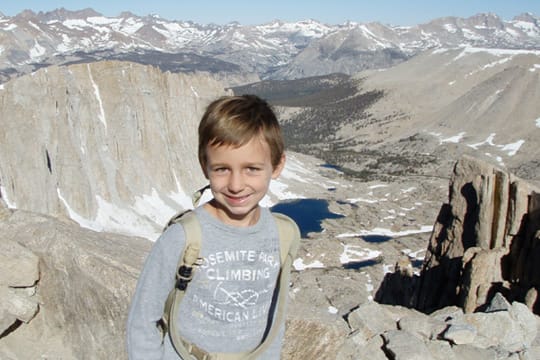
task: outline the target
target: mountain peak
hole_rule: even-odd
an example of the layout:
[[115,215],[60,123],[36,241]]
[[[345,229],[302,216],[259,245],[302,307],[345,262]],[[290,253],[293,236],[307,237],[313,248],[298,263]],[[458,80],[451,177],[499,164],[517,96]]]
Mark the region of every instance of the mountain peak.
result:
[[24,10],[15,16],[15,18],[22,19],[30,19],[35,17],[36,15],[36,13],[31,10],[27,9]]
[[89,17],[95,17],[103,15],[95,11],[91,8],[87,8],[80,10],[73,11],[65,9],[64,7],[47,12],[39,12],[37,16],[38,16],[40,20],[45,22],[52,21],[64,21],[70,19],[85,19]]
[[533,13],[527,12],[528,13],[523,13],[517,16],[515,16],[513,20],[516,21],[520,21],[529,22],[534,24],[538,24],[539,18],[535,17]]

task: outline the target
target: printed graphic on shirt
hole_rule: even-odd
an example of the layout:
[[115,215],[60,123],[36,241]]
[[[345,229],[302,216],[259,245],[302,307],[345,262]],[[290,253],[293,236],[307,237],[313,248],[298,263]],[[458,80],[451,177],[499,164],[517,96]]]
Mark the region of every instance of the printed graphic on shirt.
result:
[[205,257],[198,271],[200,277],[198,283],[199,291],[192,296],[192,300],[195,307],[193,310],[204,316],[221,322],[237,324],[254,321],[266,321],[272,298],[276,280],[280,265],[279,258],[264,251],[250,250],[236,250],[234,251],[221,251],[212,253]]

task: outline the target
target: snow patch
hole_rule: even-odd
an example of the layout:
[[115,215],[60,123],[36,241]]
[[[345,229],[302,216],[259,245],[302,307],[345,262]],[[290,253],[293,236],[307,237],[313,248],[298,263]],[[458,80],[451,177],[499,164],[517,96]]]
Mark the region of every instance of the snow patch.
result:
[[368,301],[373,301],[373,297],[372,292],[373,294],[374,287],[371,276],[367,273],[365,273],[367,278],[366,285],[366,289],[369,295],[367,296]]
[[531,54],[534,55],[540,55],[540,50],[515,49],[508,49],[486,48],[475,47],[469,46],[462,47],[461,53],[453,60],[456,60],[469,54],[481,53],[482,52],[501,57],[502,56],[510,56]]
[[1,30],[6,31],[11,31],[15,30],[18,26],[15,24],[9,24],[9,25],[1,29]]
[[160,196],[155,188],[152,188],[152,191],[150,195],[135,196],[135,203],[133,206],[133,210],[138,214],[142,216],[150,219],[154,222],[158,224],[164,224],[176,211],[176,209],[172,208],[166,204]]
[[343,244],[344,248],[343,252],[340,256],[340,262],[343,264],[347,264],[353,262],[357,262],[375,259],[379,257],[383,253],[378,250],[374,250],[367,248],[363,248],[357,245]]
[[450,143],[458,143],[462,140],[466,133],[467,132],[460,132],[459,134],[452,136],[444,138],[441,133],[429,132],[429,134],[439,139],[439,144]]
[[34,40],[34,46],[29,50],[29,54],[31,59],[35,59],[45,55],[46,51],[47,50],[36,41],[38,40]]
[[105,200],[98,195],[96,195],[98,206],[97,214],[94,220],[87,219],[76,212],[70,205],[62,195],[60,189],[56,189],[59,198],[66,208],[71,219],[77,222],[81,226],[98,232],[109,231],[117,233],[122,233],[130,235],[146,237],[150,240],[155,240],[160,233],[150,223],[145,221],[132,210],[122,208]]
[[517,153],[520,148],[525,142],[524,140],[519,140],[514,143],[510,143],[505,145],[500,145],[503,152],[507,152],[508,156],[513,156]]
[[331,314],[336,314],[338,313],[338,309],[332,306],[329,306],[328,308],[328,312]]
[[106,131],[107,127],[107,124],[104,110],[99,88],[95,82],[92,75],[91,69],[89,64],[87,64],[87,66],[89,77],[94,89],[94,93],[98,102],[100,110],[98,116],[100,121],[101,121],[105,128]]
[[6,190],[5,187],[0,185],[0,191],[1,197],[4,201],[8,207],[8,208],[12,209],[16,209],[17,208],[16,203],[10,200],[9,198]]
[[[515,156],[525,141],[521,139],[515,142],[507,144],[497,144],[493,141],[497,133],[491,133],[485,140],[478,143],[470,144],[466,145],[476,150],[477,150],[482,146],[488,145],[496,148],[510,156]],[[462,132],[454,136],[444,138],[441,133],[429,132],[427,133],[439,139],[440,145],[447,143],[459,143],[464,137],[466,133]],[[536,120],[537,127],[540,127],[540,118]]]
[[200,97],[199,95],[193,86],[190,86],[191,91],[192,91],[195,96],[195,97],[199,98]]
[[478,150],[480,146],[489,145],[497,148],[504,152],[506,152],[508,156],[514,156],[518,152],[520,148],[525,142],[524,140],[519,140],[513,143],[506,144],[502,145],[496,144],[494,143],[494,139],[496,135],[495,133],[492,133],[482,142],[467,145],[476,150]]
[[426,249],[420,249],[416,251],[412,251],[411,249],[404,249],[403,248],[402,253],[408,256],[408,258],[409,258],[413,260],[423,261],[425,256]]
[[304,264],[304,260],[300,258],[297,258],[293,263],[293,268],[294,266],[295,270],[300,271],[311,268],[323,268],[325,267],[323,263],[317,260],[316,260],[309,264]]
[[97,213],[95,219],[87,219],[75,211],[63,196],[59,188],[57,192],[59,198],[66,208],[70,218],[77,222],[83,227],[99,232],[106,231],[144,237],[154,242],[160,234],[162,227],[171,216],[177,212],[176,207],[171,207],[172,203],[165,200],[169,199],[179,204],[185,209],[188,209],[191,202],[188,196],[179,192],[170,194],[164,199],[160,196],[156,189],[152,189],[151,194],[136,197],[134,204],[130,207],[123,208],[107,201],[98,195],[96,195],[96,199],[98,207]]
[[354,198],[349,198],[351,199],[347,199],[347,201],[354,204],[355,203],[361,202],[366,203],[372,204],[380,202],[380,200],[376,199],[355,198]]
[[373,189],[387,187],[389,186],[386,184],[377,184],[369,186],[369,189]]

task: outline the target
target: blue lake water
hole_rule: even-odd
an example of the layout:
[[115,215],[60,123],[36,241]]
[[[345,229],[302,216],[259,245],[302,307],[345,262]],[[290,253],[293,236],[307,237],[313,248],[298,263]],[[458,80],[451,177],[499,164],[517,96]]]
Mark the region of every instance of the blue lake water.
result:
[[[326,219],[341,218],[345,216],[331,212],[328,208],[328,201],[320,199],[297,199],[295,200],[287,201],[277,204],[271,208],[272,211],[282,213],[289,216],[298,224],[302,237],[306,238],[308,233],[313,232],[320,232],[323,230],[322,225],[322,220]],[[361,261],[351,262],[343,265],[343,268],[348,269],[357,270],[382,263],[382,257],[379,258],[371,259]],[[390,236],[381,234],[372,234],[370,235],[361,235],[360,237],[367,242],[372,243],[381,243],[394,239]]]
[[318,199],[297,199],[277,204],[271,208],[272,211],[282,213],[289,216],[298,224],[302,237],[305,238],[309,232],[319,232],[323,230],[321,224],[323,219],[341,218],[345,216],[331,212],[328,208],[328,203],[326,200]]

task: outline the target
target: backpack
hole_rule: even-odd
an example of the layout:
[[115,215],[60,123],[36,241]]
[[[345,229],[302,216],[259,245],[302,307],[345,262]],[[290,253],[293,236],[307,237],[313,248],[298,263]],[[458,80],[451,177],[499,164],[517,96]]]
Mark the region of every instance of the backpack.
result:
[[280,258],[281,266],[276,287],[278,293],[276,302],[277,306],[270,328],[267,327],[264,339],[257,348],[249,352],[239,353],[208,353],[195,345],[183,340],[179,334],[174,322],[170,322],[170,318],[175,320],[177,311],[189,283],[193,276],[193,270],[198,264],[202,238],[200,224],[193,211],[187,210],[172,217],[165,228],[177,223],[183,225],[186,236],[186,244],[178,262],[175,285],[169,294],[165,303],[162,317],[157,324],[162,333],[162,340],[168,333],[174,347],[179,355],[186,360],[192,359],[203,360],[249,360],[254,359],[266,349],[279,332],[279,325],[284,320],[286,299],[288,291],[291,266],[299,246],[300,234],[298,227],[294,221],[286,215],[278,213],[272,213],[278,227],[280,246]]

